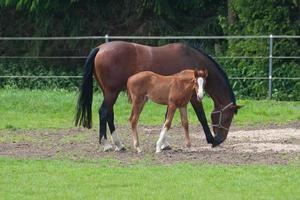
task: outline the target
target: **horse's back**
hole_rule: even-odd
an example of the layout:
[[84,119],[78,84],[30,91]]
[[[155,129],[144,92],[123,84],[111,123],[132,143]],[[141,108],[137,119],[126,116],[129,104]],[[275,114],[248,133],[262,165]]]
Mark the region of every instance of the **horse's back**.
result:
[[153,46],[145,45],[137,43],[132,42],[120,41],[111,41],[113,42],[103,43],[98,46],[100,48],[111,48],[115,47],[119,48],[120,47],[131,46],[135,46],[143,48],[150,48],[157,49],[172,48],[176,49],[189,48],[186,44],[182,43],[172,43],[159,46]]
[[147,83],[151,81],[151,79],[152,79],[156,76],[158,75],[153,72],[149,71],[144,71],[137,73],[133,75],[130,77],[129,78],[127,82],[127,88],[132,86],[133,85],[139,85],[144,84],[142,85],[149,84]]
[[[130,76],[142,71],[152,71],[158,74],[165,75],[169,75],[177,73],[185,69],[185,66],[197,65],[195,59],[191,56],[192,52],[190,48],[184,44],[180,43],[174,43],[158,47],[154,47],[121,41],[112,41],[114,42],[105,43],[99,46],[99,51],[96,56],[95,61],[95,77],[101,86],[101,88],[107,88],[107,90],[111,90],[118,91],[126,89],[126,84]],[[138,75],[143,77],[143,74]]]

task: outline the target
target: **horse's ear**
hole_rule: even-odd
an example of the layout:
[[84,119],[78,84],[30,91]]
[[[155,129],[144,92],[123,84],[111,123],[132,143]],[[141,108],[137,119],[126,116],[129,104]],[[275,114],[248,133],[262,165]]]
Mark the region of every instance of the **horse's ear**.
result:
[[237,110],[245,106],[243,105],[232,105],[231,108],[233,108]]
[[243,105],[236,105],[236,109],[240,109],[241,108],[245,106]]
[[238,110],[243,107],[245,106],[241,105],[243,106],[239,105],[233,105],[229,108],[232,109],[233,109],[235,113],[236,115],[238,111]]

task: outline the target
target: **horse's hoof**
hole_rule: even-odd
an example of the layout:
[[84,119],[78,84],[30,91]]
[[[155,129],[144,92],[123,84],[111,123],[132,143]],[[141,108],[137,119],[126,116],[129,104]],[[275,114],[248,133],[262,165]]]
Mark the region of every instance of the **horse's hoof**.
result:
[[187,148],[191,148],[191,143],[189,142],[190,143],[186,143],[185,147]]
[[158,154],[161,153],[162,150],[160,149],[156,149],[156,152],[154,153]]
[[110,135],[112,135],[112,139],[114,144],[115,144],[116,148],[115,151],[120,151],[125,149],[125,148],[122,142],[121,141],[119,136],[117,132],[115,131]]
[[214,138],[212,137],[210,137],[206,139],[208,144],[213,144],[214,142]]
[[103,148],[104,152],[110,151],[114,148],[113,147],[108,141],[109,140],[103,139],[103,141],[99,143],[103,144]]
[[105,145],[103,148],[104,152],[107,152],[112,150],[113,148],[113,146],[109,144],[110,145]]
[[170,145],[166,140],[165,143],[162,144],[160,148],[162,150],[171,150],[172,149]]
[[117,146],[115,147],[115,151],[126,151],[126,150],[125,146],[122,145],[121,147]]
[[115,142],[115,151],[122,151],[126,150],[125,146],[120,142]]
[[222,143],[213,142],[212,144],[212,148],[214,148],[220,145]]
[[171,146],[169,145],[164,146],[166,145],[162,145],[161,148],[161,150],[165,150],[163,151],[168,150],[172,150]]
[[225,141],[226,137],[225,139],[222,135],[218,134],[217,134],[214,139],[214,142],[212,143],[212,147],[214,147],[218,146]]
[[142,149],[139,147],[136,148],[137,152],[138,153],[140,153],[138,154],[142,153]]

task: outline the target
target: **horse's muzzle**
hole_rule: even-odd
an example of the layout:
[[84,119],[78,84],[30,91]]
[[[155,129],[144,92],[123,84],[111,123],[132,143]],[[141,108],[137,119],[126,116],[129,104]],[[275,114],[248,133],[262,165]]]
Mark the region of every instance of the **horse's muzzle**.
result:
[[214,140],[212,144],[212,147],[215,147],[219,145],[225,141],[226,137],[225,137],[218,133],[217,135],[216,133],[216,137],[215,135]]

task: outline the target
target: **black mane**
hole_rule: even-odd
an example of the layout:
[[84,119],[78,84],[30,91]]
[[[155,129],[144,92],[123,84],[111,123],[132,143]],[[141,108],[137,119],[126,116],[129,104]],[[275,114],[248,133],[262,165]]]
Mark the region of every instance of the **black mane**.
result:
[[214,63],[215,66],[221,74],[225,80],[225,82],[227,85],[230,91],[230,96],[231,100],[234,104],[235,106],[236,104],[236,100],[235,95],[230,84],[227,74],[225,72],[217,62],[209,55],[202,50],[200,46],[195,43],[188,43],[188,47],[189,46],[194,49],[198,51],[205,56]]

